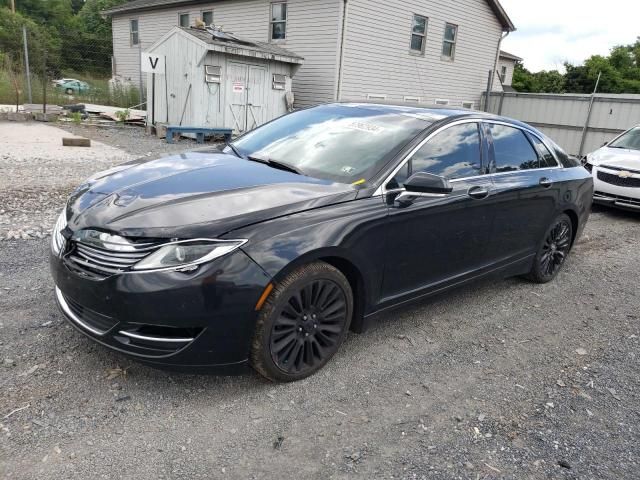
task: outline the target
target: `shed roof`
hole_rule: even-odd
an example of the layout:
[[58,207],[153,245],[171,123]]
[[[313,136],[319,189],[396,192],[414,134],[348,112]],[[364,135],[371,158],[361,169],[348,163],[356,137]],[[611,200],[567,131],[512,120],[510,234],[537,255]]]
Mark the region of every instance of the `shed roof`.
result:
[[[211,0],[131,0],[123,4],[103,11],[102,13],[106,15],[115,15],[132,11],[158,9],[164,7],[187,5],[187,4],[210,3]],[[498,0],[486,0],[505,31],[515,31],[515,26]]]
[[268,43],[242,39],[229,33],[221,35],[227,39],[215,38],[212,32],[202,29],[191,27],[186,28],[175,26],[149,49],[152,51],[167,38],[175,33],[179,33],[195,40],[204,45],[208,50],[244,56],[248,56],[270,60],[275,60],[287,63],[300,64],[304,63],[304,58],[290,50]]

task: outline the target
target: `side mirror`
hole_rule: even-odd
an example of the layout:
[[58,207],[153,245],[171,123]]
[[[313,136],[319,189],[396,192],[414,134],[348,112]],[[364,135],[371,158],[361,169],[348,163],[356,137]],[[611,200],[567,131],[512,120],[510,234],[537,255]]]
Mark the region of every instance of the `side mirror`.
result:
[[609,141],[607,141],[603,143],[602,146],[603,147],[607,146],[609,143]]
[[404,184],[404,187],[407,192],[441,194],[446,194],[453,191],[448,179],[443,177],[423,172],[417,172],[410,177]]

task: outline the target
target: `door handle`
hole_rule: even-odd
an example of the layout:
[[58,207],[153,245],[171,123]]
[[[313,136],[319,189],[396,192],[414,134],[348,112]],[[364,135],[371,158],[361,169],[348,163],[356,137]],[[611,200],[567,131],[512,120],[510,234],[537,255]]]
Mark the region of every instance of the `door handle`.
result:
[[486,198],[489,194],[489,190],[487,187],[481,186],[474,186],[470,188],[469,189],[467,193],[470,197],[471,197],[475,199],[482,199]]
[[540,179],[539,184],[545,188],[550,188],[553,184],[553,182],[548,178],[546,177],[544,177]]

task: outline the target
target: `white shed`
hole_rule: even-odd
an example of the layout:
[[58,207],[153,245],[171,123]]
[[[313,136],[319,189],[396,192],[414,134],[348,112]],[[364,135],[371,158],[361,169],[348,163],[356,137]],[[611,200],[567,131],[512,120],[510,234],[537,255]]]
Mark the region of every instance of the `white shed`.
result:
[[[149,122],[188,126],[218,128],[232,128],[235,133],[243,133],[286,113],[292,104],[291,80],[305,59],[287,50],[268,43],[246,41],[219,30],[174,27],[143,54],[141,59],[143,71],[156,71],[155,75],[147,72],[147,118]],[[164,62],[164,71],[160,70]]]

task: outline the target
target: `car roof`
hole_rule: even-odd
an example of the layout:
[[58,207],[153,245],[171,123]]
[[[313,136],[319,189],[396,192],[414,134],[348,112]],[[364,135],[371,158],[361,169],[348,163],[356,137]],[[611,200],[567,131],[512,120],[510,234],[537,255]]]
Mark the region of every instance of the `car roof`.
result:
[[336,102],[340,105],[351,106],[375,110],[386,113],[411,114],[430,122],[443,121],[449,118],[453,120],[466,117],[471,118],[476,118],[480,120],[495,120],[526,128],[542,134],[532,126],[518,120],[485,112],[467,109],[461,107],[441,106],[436,105],[427,107],[423,104],[411,102],[404,102],[360,100],[346,101]]

